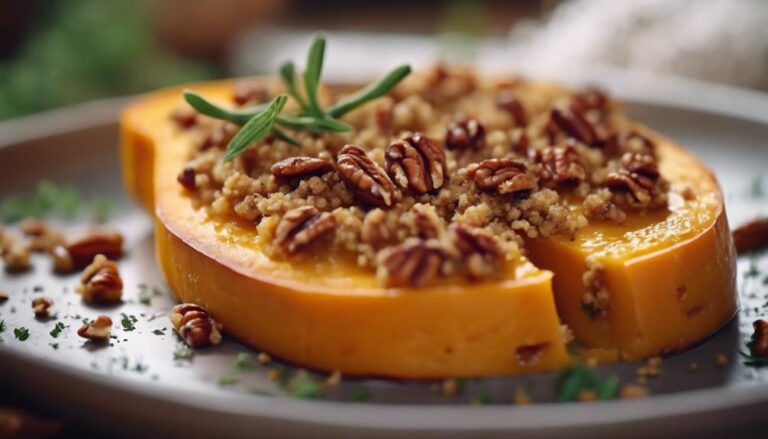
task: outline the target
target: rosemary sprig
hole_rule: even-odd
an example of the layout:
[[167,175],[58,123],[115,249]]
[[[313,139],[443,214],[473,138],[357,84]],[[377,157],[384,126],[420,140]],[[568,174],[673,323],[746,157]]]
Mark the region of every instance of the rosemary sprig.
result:
[[284,106],[287,100],[287,96],[281,94],[271,102],[267,109],[253,116],[237,133],[228,144],[225,155],[224,160],[229,161],[240,155],[250,144],[261,139],[271,132],[273,125],[275,119]]
[[325,52],[325,38],[317,37],[312,43],[307,58],[307,65],[303,75],[303,87],[306,97],[302,95],[296,83],[296,70],[293,62],[287,62],[282,65],[279,72],[288,96],[295,100],[302,110],[297,114],[280,114],[288,97],[281,95],[267,105],[259,105],[242,109],[234,109],[218,105],[190,90],[184,90],[183,95],[185,100],[200,113],[216,119],[228,121],[242,126],[227,147],[224,160],[229,161],[241,154],[250,145],[271,133],[277,138],[294,146],[300,146],[299,142],[280,128],[316,133],[349,131],[353,127],[336,119],[370,101],[386,94],[411,72],[410,66],[404,65],[397,67],[380,80],[367,86],[355,94],[324,110],[319,104],[318,94]]

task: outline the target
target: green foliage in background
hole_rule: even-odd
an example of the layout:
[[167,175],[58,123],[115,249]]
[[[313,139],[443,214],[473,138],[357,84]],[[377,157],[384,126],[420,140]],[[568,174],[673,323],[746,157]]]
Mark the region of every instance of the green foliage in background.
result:
[[159,48],[153,39],[144,1],[81,0],[46,0],[40,4],[47,9],[47,17],[29,36],[13,57],[0,63],[0,120],[100,97],[128,94],[185,81],[207,78],[213,76],[213,68],[207,64],[178,57]]

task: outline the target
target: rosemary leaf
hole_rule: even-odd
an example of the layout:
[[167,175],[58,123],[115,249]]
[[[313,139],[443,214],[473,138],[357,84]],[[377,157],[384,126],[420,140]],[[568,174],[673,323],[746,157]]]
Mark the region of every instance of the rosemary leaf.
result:
[[196,93],[190,90],[184,90],[183,95],[188,104],[200,113],[216,119],[229,121],[241,125],[245,124],[256,115],[267,109],[267,105],[264,104],[239,110],[227,109],[215,104]]
[[325,39],[322,37],[316,37],[311,46],[308,54],[306,67],[304,73],[304,85],[308,100],[308,109],[311,114],[320,117],[325,115],[319,105],[317,95],[320,79],[323,63],[325,48]]
[[331,117],[336,118],[340,117],[352,110],[370,101],[386,94],[400,82],[404,78],[411,73],[411,69],[409,65],[401,65],[393,70],[380,80],[367,86],[355,94],[337,103],[329,108],[327,112]]
[[307,110],[307,104],[296,88],[295,77],[295,65],[291,62],[285,62],[280,69],[280,75],[281,77],[287,92],[300,106],[303,110]]
[[273,125],[275,119],[284,106],[287,100],[287,95],[280,95],[273,100],[265,110],[252,117],[237,133],[232,139],[227,147],[224,159],[226,161],[230,161],[241,154],[252,143],[261,139],[271,132]]
[[295,147],[301,147],[300,143],[295,139],[276,127],[273,126],[272,130],[272,134],[278,139],[283,141]]
[[333,119],[321,118],[310,116],[294,116],[282,115],[277,118],[276,122],[280,125],[296,130],[303,130],[317,133],[322,132],[343,132],[351,130],[351,126],[345,123]]

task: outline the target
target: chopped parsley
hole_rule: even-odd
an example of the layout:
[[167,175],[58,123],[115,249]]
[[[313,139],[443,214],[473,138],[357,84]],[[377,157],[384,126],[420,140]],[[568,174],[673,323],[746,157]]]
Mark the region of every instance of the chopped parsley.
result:
[[149,306],[151,303],[153,297],[157,297],[162,296],[162,292],[159,288],[150,286],[146,284],[138,284],[139,294],[139,303]]
[[165,335],[164,330],[160,329],[156,329],[151,332],[155,335],[156,335],[160,336]]
[[57,322],[53,329],[50,331],[50,335],[54,338],[57,338],[65,327],[65,325],[61,322]]
[[223,387],[226,386],[231,386],[237,383],[239,379],[235,376],[231,375],[222,375],[218,380],[218,385]]
[[59,344],[57,343],[51,343],[49,344],[54,350],[58,350],[59,346]]
[[490,404],[492,399],[491,398],[490,394],[486,391],[481,391],[476,394],[472,399],[472,403],[480,405],[485,405]]
[[29,330],[25,327],[14,328],[14,334],[15,338],[22,342],[26,341],[29,338],[30,334]]
[[81,204],[81,195],[76,188],[69,186],[60,186],[48,181],[42,181],[37,184],[36,191],[30,194],[16,195],[5,198],[0,206],[0,222],[11,223],[27,217],[40,218],[55,214],[70,218],[74,216]]
[[0,320],[0,333],[3,333],[5,330],[5,322],[4,320]]
[[175,361],[191,361],[194,356],[194,351],[185,344],[179,343],[173,353],[173,357]]
[[126,314],[121,312],[122,319],[121,317],[121,324],[124,331],[128,332],[136,330],[135,323],[139,320],[135,316]]
[[619,384],[618,378],[612,376],[605,379],[601,379],[589,368],[581,363],[577,363],[562,372],[561,372],[557,380],[558,390],[558,402],[565,402],[575,401],[583,390],[590,390],[595,391],[599,400],[605,400],[614,399],[617,395]]
[[315,399],[322,396],[322,388],[312,377],[306,370],[299,370],[287,384],[287,388],[291,397],[302,399]]
[[740,351],[740,355],[742,356],[744,365],[752,367],[763,367],[768,366],[768,356],[755,356],[748,352]]
[[239,352],[232,368],[235,371],[242,371],[246,369],[248,365],[247,366],[247,362],[249,358],[249,354],[245,352]]
[[351,392],[350,397],[352,401],[357,402],[364,402],[370,399],[372,395],[371,391],[365,388],[361,387],[355,387]]

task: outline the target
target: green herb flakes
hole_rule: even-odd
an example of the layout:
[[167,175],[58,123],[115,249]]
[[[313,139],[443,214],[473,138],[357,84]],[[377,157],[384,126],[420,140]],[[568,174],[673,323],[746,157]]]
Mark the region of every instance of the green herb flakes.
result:
[[322,396],[322,388],[320,384],[318,384],[306,370],[299,370],[287,383],[287,388],[290,396],[299,399],[316,399]]
[[350,395],[350,399],[355,402],[364,402],[370,399],[372,395],[371,391],[365,388],[361,387],[357,387],[352,390]]
[[129,332],[136,330],[135,323],[139,320],[135,316],[126,314],[121,312],[121,324],[124,331]]
[[54,327],[50,332],[51,337],[56,338],[60,335],[60,333],[67,327],[61,322],[57,322]]
[[30,333],[28,329],[24,327],[14,328],[14,337],[18,340],[22,342],[26,341],[29,337]]

